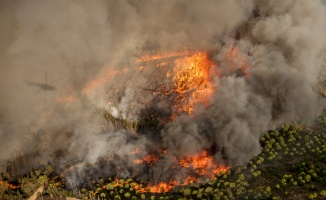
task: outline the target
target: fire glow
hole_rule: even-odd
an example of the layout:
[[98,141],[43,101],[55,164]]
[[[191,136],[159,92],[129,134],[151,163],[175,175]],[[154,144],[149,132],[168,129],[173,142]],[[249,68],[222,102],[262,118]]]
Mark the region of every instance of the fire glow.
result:
[[[175,77],[173,78],[174,86],[173,91],[180,95],[177,97],[181,100],[175,103],[180,104],[175,106],[180,109],[177,111],[184,111],[189,114],[193,112],[195,104],[198,103],[208,106],[208,100],[213,90],[213,84],[211,83],[210,74],[211,67],[214,66],[214,63],[208,59],[206,53],[200,52],[196,52],[190,56],[180,59],[180,58],[175,60],[175,68],[174,66],[175,73]],[[191,93],[188,100],[186,94]]]
[[[186,51],[171,53],[158,53],[151,56],[147,55],[140,58],[137,62],[156,62],[156,67],[164,67],[173,66],[165,71],[165,79],[170,80],[170,84],[165,85],[155,90],[163,96],[168,96],[172,94],[177,94],[177,95],[174,101],[174,111],[171,116],[169,121],[173,121],[175,117],[183,113],[189,114],[193,113],[196,105],[199,104],[206,106],[209,104],[210,97],[214,89],[214,85],[212,82],[212,68],[216,68],[217,66],[214,62],[210,60],[206,53],[198,51],[192,52],[185,50]],[[145,69],[142,65],[139,69],[143,70]]]

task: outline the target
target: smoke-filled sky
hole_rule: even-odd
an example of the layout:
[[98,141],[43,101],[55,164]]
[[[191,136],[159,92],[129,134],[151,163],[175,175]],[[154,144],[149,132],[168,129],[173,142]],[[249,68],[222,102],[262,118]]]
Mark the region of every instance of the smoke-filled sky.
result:
[[[320,101],[313,89],[314,85],[323,78],[323,53],[326,43],[325,31],[326,25],[325,1],[311,0],[227,0],[187,1],[183,0],[165,1],[125,1],[103,0],[94,1],[84,0],[61,1],[57,0],[1,0],[0,5],[0,110],[0,161],[2,162],[21,153],[26,153],[39,163],[56,162],[60,164],[76,156],[88,162],[94,162],[100,157],[115,155],[123,157],[136,147],[146,151],[157,143],[177,156],[185,156],[199,153],[204,149],[215,148],[213,158],[232,166],[245,163],[260,152],[259,139],[262,134],[285,123],[311,120],[320,110]],[[118,117],[124,118],[135,109],[135,113],[145,107],[137,100],[143,97],[137,85],[146,84],[151,76],[158,73],[155,68],[142,76],[119,77],[120,81],[101,85],[96,93],[82,93],[83,89],[88,82],[110,70],[121,70],[135,62],[137,57],[158,51],[167,52],[181,51],[186,48],[192,51],[209,51],[212,59],[222,71],[227,68],[226,52],[235,45],[248,62],[250,78],[229,72],[212,78],[216,89],[211,98],[211,105],[207,108],[199,107],[194,114],[196,117],[184,115],[165,125],[155,138],[145,134],[134,140],[125,130],[118,130],[109,125],[103,128],[103,116],[94,114],[92,108],[103,109]],[[67,105],[58,104],[57,99],[66,95],[74,95],[83,100]],[[115,106],[103,105],[111,98],[120,99]],[[167,167],[156,166],[156,175],[164,174]],[[108,93],[113,87],[122,91],[118,97]],[[46,83],[56,88],[53,90],[41,89]]]

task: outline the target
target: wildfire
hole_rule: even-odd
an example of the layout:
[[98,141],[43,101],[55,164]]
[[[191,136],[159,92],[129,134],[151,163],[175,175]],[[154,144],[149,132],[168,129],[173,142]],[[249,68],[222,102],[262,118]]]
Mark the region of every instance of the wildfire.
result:
[[[148,91],[155,94],[163,105],[168,102],[168,107],[172,109],[169,118],[163,120],[172,121],[178,116],[184,113],[190,115],[194,114],[198,105],[209,106],[212,95],[217,86],[214,82],[214,77],[220,77],[223,69],[219,69],[217,63],[211,60],[207,53],[202,51],[186,51],[166,53],[159,52],[153,55],[144,55],[139,58],[133,66],[119,70],[115,69],[108,69],[100,75],[86,84],[82,92],[87,93],[109,83],[110,85],[109,91],[115,93],[108,96],[117,96],[118,100],[110,99],[108,104],[114,106],[119,103],[120,95],[123,95],[124,88],[116,87],[116,81],[141,89],[135,91]],[[140,192],[148,192],[155,193],[168,192],[173,188],[180,185],[188,185],[192,183],[198,183],[204,178],[212,178],[216,175],[227,171],[229,167],[218,164],[208,152],[203,150],[200,154],[181,158],[171,154],[166,150],[147,153],[137,148],[130,153],[134,157],[133,164],[138,165],[156,166],[162,157],[170,156],[171,164],[170,170],[181,170],[186,174],[181,177],[172,177],[168,182],[160,182],[154,185],[150,184],[143,188],[141,184],[134,183],[133,188]],[[234,45],[230,47],[225,56],[227,62],[223,73],[227,71],[249,77],[250,75],[247,71],[249,64],[248,58]],[[129,79],[124,77],[139,77],[147,81],[129,84]],[[59,100],[59,102],[76,101],[68,96]],[[114,187],[120,186],[124,184],[116,180]],[[122,121],[127,124],[128,121]],[[159,73],[151,73],[154,71]],[[121,80],[121,77],[126,78]],[[146,98],[144,103],[146,105]]]
[[[213,158],[206,153],[208,152],[204,150],[198,155],[181,158],[178,162],[174,156],[173,160],[177,161],[180,168],[182,168],[187,171],[188,176],[184,178],[180,181],[176,181],[172,179],[168,182],[160,182],[155,185],[150,185],[145,188],[138,188],[138,184],[135,189],[141,192],[145,192],[147,191],[153,193],[169,192],[173,188],[180,185],[186,186],[192,183],[200,183],[202,178],[208,178],[213,179],[216,174],[218,175],[223,172],[225,172],[230,168],[227,166],[222,166],[214,162]],[[150,166],[154,165],[159,159],[157,156],[152,155],[148,154],[142,159],[138,159],[134,160],[134,164],[146,163]],[[169,153],[165,150],[161,151],[165,154]],[[169,155],[172,157],[174,155]]]

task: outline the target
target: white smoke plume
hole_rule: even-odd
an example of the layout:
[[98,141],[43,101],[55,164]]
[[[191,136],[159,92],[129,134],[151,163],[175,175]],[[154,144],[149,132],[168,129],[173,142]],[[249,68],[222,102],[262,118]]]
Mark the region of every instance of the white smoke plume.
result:
[[[230,166],[234,166],[246,163],[254,156],[260,153],[259,139],[262,134],[285,123],[312,120],[320,110],[320,101],[313,88],[316,83],[323,78],[322,57],[326,42],[325,34],[326,22],[325,1],[289,0],[252,0],[186,1],[182,0],[168,1],[126,1],[102,0],[96,1],[80,0],[76,1],[42,0],[19,1],[1,0],[0,5],[0,93],[0,136],[2,143],[0,147],[0,160],[5,167],[6,161],[22,153],[30,159],[25,159],[23,168],[18,173],[49,162],[62,168],[68,162],[77,158],[85,162],[94,163],[101,158],[113,158],[114,162],[127,165],[125,176],[140,176],[132,162],[134,158],[130,153],[136,148],[141,149],[144,153],[162,148],[179,157],[198,154],[204,149],[211,149],[215,160]],[[140,73],[133,66],[139,56],[159,51],[164,52],[182,51],[186,48],[192,50],[207,51],[223,75],[212,77],[215,88],[208,107],[197,105],[193,116],[182,114],[173,121],[165,124],[158,130],[148,130],[135,136],[127,130],[115,127],[104,119],[98,110],[105,110],[116,118],[130,120],[139,120],[141,113],[154,106],[156,110],[167,110],[166,106],[155,101],[155,95],[144,92],[145,87],[153,86],[150,81],[155,77],[162,78],[162,72],[150,67],[146,72]],[[234,63],[235,72],[227,71],[229,59],[224,56],[231,47],[237,47],[241,56],[248,60],[249,66],[247,70],[250,77],[239,75],[240,63]],[[151,169],[156,177],[145,177],[149,180],[159,180],[178,172],[168,171],[170,159],[166,158]],[[103,82],[93,91],[85,93],[85,88],[95,77],[102,77]],[[56,101],[64,95],[73,95],[78,99],[73,103],[61,104]],[[128,73],[121,73],[113,80],[109,80],[115,72],[128,69]],[[44,89],[45,84],[56,88],[52,90]]]

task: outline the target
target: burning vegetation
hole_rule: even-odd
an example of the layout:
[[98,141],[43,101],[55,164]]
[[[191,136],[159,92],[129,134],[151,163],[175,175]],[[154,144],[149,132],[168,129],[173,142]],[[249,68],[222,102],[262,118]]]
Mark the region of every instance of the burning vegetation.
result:
[[[224,171],[224,173],[230,168],[225,166],[221,166],[215,162],[213,160],[212,156],[207,155],[207,151],[203,151],[200,155],[191,156],[182,158],[179,160],[171,155],[165,150],[161,152],[173,158],[171,170],[185,171],[186,177],[181,178],[181,180],[174,180],[173,176],[169,182],[160,182],[155,185],[150,184],[147,188],[151,193],[157,193],[168,192],[174,187],[182,185],[185,186],[194,183],[200,183],[203,179],[208,178],[213,179],[217,174],[217,176]],[[158,156],[148,154],[144,158],[140,159],[135,159],[133,162],[136,164],[145,164],[149,166],[152,166],[160,160]],[[139,154],[142,152],[136,149],[137,150],[131,153],[135,154]],[[146,188],[140,191],[145,193]]]
[[[112,85],[122,76],[128,76],[128,73],[137,73],[137,77],[145,74],[150,80],[143,85],[137,85],[142,95],[148,96],[140,100],[144,107],[140,110],[131,109],[130,112],[135,112],[138,117],[134,119],[127,115],[121,115],[121,113],[115,113],[111,108],[117,105],[121,99],[117,99],[111,98],[110,94],[113,90],[117,94],[119,94],[119,88],[111,87],[108,93],[107,103],[108,109],[102,111],[107,122],[118,129],[123,128],[132,134],[135,138],[139,138],[149,130],[152,135],[159,134],[164,125],[172,122],[177,118],[183,115],[196,117],[195,112],[198,107],[203,106],[204,110],[210,107],[211,96],[216,89],[214,82],[214,77],[222,75],[218,68],[218,64],[212,60],[206,52],[192,51],[186,50],[181,52],[167,53],[158,53],[151,55],[145,55],[136,60],[135,67],[136,70],[129,70],[131,67],[120,70],[108,71],[88,83],[82,91],[86,94],[92,93],[96,93],[99,88],[104,85]],[[172,174],[164,178],[163,182],[158,180],[155,184],[145,174],[145,181],[149,181],[149,187],[140,189],[140,193],[148,190],[154,193],[168,192],[174,187],[194,183],[198,183],[207,178],[212,178],[222,172],[225,172],[230,168],[222,163],[218,163],[213,157],[210,149],[204,150],[198,154],[181,157],[164,149],[164,146],[150,150],[141,150],[137,147],[129,154],[134,159],[126,165],[132,169],[132,177],[144,178],[143,174],[158,167],[164,162],[169,162],[169,170],[182,171],[182,175],[176,176]],[[112,164],[113,168],[107,175],[110,176],[114,175],[119,176],[125,172],[130,173],[128,167],[122,167],[117,164],[114,158],[106,158],[106,163]],[[145,73],[154,69],[159,72],[154,75]],[[228,54],[225,56],[229,59],[234,59]],[[236,47],[232,47],[232,51],[237,51]],[[64,99],[74,99],[68,97]]]
[[[310,122],[321,110],[323,101],[314,88],[315,83],[324,80],[325,34],[325,8],[322,1],[286,0],[243,1],[239,0],[208,0],[204,3],[196,1],[149,1],[145,4],[137,1],[86,1],[71,2],[30,0],[28,4],[22,0],[17,3],[2,3],[10,1],[0,1],[0,6],[10,9],[1,15],[1,27],[12,26],[2,34],[8,37],[8,43],[0,44],[0,63],[3,76],[0,86],[3,91],[0,106],[0,138],[7,142],[0,146],[0,171],[10,171],[11,176],[4,174],[0,184],[0,189],[28,194],[41,184],[46,185],[53,178],[50,189],[63,186],[84,197],[117,198],[126,190],[125,199],[140,194],[142,199],[149,198],[148,193],[154,193],[154,197],[178,190],[184,186],[195,191],[183,190],[184,195],[199,198],[213,198],[214,193],[225,199],[225,194],[218,194],[212,186],[236,188],[239,200],[246,185],[240,181],[231,184],[223,182],[235,167],[244,166],[263,151],[260,139],[267,132],[290,122]],[[33,82],[39,78],[33,67],[44,67],[45,82]],[[52,164],[56,171],[50,174],[34,170]],[[48,85],[47,74],[59,80]],[[201,184],[208,186],[204,192],[196,187]],[[275,149],[286,143],[280,139]],[[36,85],[42,93],[33,93]],[[27,179],[34,183],[29,188]],[[8,23],[2,24],[6,19],[11,19]],[[22,155],[15,159],[10,159],[16,155]],[[264,159],[259,158],[258,163],[262,163]],[[233,199],[229,192],[227,198]],[[260,174],[256,170],[253,176]]]

